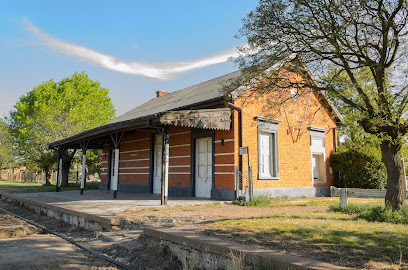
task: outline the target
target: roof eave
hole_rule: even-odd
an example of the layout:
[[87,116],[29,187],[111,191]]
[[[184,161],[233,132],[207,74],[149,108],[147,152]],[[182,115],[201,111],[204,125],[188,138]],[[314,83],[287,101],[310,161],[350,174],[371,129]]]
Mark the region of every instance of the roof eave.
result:
[[[67,146],[75,144],[81,141],[96,139],[101,137],[106,136],[113,132],[126,131],[136,129],[146,128],[150,126],[150,121],[157,118],[161,114],[167,112],[165,111],[159,113],[128,120],[117,122],[105,124],[97,127],[54,142],[48,144],[49,149],[55,149],[60,146]],[[196,109],[200,108],[207,107],[219,104],[225,101],[225,97],[223,96],[201,102],[173,109],[175,110],[190,109],[192,108]]]

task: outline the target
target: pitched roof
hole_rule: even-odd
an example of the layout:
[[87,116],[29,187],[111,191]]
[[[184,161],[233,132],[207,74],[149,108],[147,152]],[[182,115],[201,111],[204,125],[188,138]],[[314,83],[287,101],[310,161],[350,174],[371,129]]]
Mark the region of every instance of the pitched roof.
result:
[[177,110],[182,108],[186,109],[194,105],[209,101],[223,98],[226,94],[222,91],[224,85],[231,79],[237,78],[241,73],[239,70],[220,77],[173,92],[153,99],[123,114],[109,122],[106,125],[138,118],[173,110]]

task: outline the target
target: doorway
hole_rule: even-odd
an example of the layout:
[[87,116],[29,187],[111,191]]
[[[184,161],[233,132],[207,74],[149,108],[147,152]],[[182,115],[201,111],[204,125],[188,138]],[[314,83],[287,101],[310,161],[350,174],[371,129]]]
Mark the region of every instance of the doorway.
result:
[[154,136],[154,155],[153,182],[153,193],[158,194],[162,193],[161,192],[161,188],[162,168],[162,136],[158,134]]
[[205,138],[201,138],[196,140],[196,153],[195,184],[195,196],[200,197],[211,198],[211,194],[213,178],[213,162],[212,139],[210,136]]

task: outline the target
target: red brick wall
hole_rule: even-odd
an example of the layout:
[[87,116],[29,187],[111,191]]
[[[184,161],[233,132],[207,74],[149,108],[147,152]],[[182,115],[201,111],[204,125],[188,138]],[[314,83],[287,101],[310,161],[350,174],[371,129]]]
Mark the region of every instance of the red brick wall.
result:
[[169,132],[170,136],[169,143],[169,186],[189,187],[190,183],[191,149],[191,133],[190,128],[180,127],[170,127]]
[[[234,137],[234,130],[227,131],[217,130],[215,131],[214,148],[215,146],[214,157],[215,161],[214,163],[215,185],[215,189],[235,189],[235,178],[234,173],[236,164],[235,159],[235,144],[236,140]],[[222,140],[224,140],[224,145],[222,145]]]
[[[254,189],[273,188],[304,187],[321,186],[331,186],[334,177],[330,172],[329,157],[334,150],[333,130],[336,126],[335,120],[317,93],[312,93],[308,102],[309,94],[299,97],[294,101],[290,101],[280,108],[280,112],[273,106],[271,101],[276,100],[274,94],[264,95],[254,94],[250,97],[244,96],[236,100],[235,105],[243,107],[243,146],[249,146],[249,154],[250,164],[253,168]],[[256,116],[263,116],[282,121],[278,125],[278,148],[279,168],[280,178],[277,180],[262,180],[258,178],[258,132]],[[325,134],[325,139],[326,183],[317,185],[312,183],[311,155],[310,146],[310,132],[308,128],[310,126],[322,128],[329,130]],[[243,155],[243,167],[244,174],[247,174],[247,161],[248,155]],[[236,142],[236,154],[238,157],[238,142]],[[292,127],[296,129],[292,132]]]

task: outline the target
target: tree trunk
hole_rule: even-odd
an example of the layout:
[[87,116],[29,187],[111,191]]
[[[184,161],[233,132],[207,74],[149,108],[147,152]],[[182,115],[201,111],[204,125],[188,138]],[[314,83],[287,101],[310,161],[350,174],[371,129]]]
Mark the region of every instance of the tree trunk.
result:
[[61,186],[68,186],[69,170],[70,172],[71,163],[76,151],[77,150],[73,150],[70,154],[68,150],[65,150],[62,157],[62,173]]
[[49,185],[51,184],[50,181],[50,166],[44,166],[45,176],[45,181],[46,183],[44,184]]
[[392,207],[393,210],[401,209],[404,199],[404,186],[405,178],[403,164],[400,153],[401,149],[401,144],[395,145],[388,141],[383,141],[381,145],[382,158],[386,168],[387,172],[387,190],[385,200],[385,205],[388,207]]

